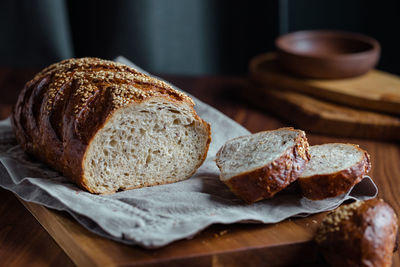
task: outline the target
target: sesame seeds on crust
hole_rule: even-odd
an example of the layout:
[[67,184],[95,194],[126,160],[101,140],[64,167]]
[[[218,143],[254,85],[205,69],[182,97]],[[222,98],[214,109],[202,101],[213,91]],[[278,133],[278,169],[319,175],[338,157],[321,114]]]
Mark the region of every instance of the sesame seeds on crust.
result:
[[323,221],[321,226],[315,238],[316,242],[319,243],[323,242],[327,237],[327,234],[332,232],[336,232],[340,231],[340,224],[344,221],[349,220],[354,214],[357,209],[358,208],[362,205],[363,201],[356,201],[350,204],[341,206],[331,213],[327,215]]
[[181,92],[174,89],[167,83],[151,77],[123,64],[96,58],[79,58],[77,59],[68,59],[52,65],[46,68],[34,77],[30,84],[32,84],[46,77],[50,77],[50,83],[47,90],[48,97],[46,107],[48,113],[52,110],[55,99],[59,93],[62,99],[63,90],[59,90],[64,86],[71,86],[75,82],[73,96],[80,100],[74,106],[74,113],[77,114],[86,106],[89,99],[99,90],[111,90],[112,104],[112,108],[115,109],[127,105],[136,101],[140,101],[153,96],[168,96],[180,101],[185,101],[194,106],[193,100]]

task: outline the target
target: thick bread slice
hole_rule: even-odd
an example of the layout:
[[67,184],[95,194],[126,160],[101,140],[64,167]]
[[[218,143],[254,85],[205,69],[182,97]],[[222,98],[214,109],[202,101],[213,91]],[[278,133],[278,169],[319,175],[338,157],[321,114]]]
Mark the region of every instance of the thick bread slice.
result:
[[295,130],[292,128],[282,128],[271,131],[265,131],[254,134],[233,139],[224,144],[218,152],[216,158],[216,163],[221,172],[220,176],[220,180],[226,184],[231,190],[235,194],[248,203],[252,203],[266,198],[270,198],[296,180],[309,160],[308,143],[304,132],[300,130]]
[[371,167],[370,158],[367,152],[355,145],[351,144],[331,143],[330,144],[316,145],[310,147],[311,160],[307,165],[304,171],[299,178],[298,182],[301,188],[303,195],[309,199],[318,200],[337,196],[346,192],[354,185],[362,180],[363,176],[367,174]]
[[26,151],[49,164],[82,187],[93,193],[109,193],[127,189],[176,182],[190,177],[205,160],[210,142],[210,126],[195,113],[192,99],[163,82],[148,76],[122,64],[94,58],[83,58],[66,60],[52,65],[41,72],[25,85],[14,109],[12,118],[17,140]]

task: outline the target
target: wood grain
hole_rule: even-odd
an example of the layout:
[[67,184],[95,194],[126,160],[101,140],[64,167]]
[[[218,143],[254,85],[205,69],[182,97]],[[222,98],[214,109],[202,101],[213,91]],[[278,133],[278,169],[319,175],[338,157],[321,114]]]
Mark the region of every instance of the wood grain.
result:
[[271,87],[283,88],[313,96],[323,99],[363,109],[395,114],[400,115],[400,77],[376,70],[372,70],[365,74],[354,78],[329,80],[306,79],[290,75],[282,71],[278,66],[276,60],[276,56],[273,52],[256,56],[250,63],[249,69],[251,77],[255,80]]
[[1,216],[0,223],[0,266],[57,266],[64,267],[75,266],[69,258],[46,231],[44,231],[42,227],[21,204],[12,193],[0,188],[0,212]]
[[243,97],[255,105],[270,112],[300,128],[311,132],[337,136],[367,138],[381,140],[389,140],[396,141],[400,140],[400,118],[395,116],[351,108],[346,106],[336,104],[325,101],[303,94],[282,89],[269,88],[262,84],[254,82],[249,82],[248,89]]
[[[234,225],[230,226],[218,225],[204,231],[193,239],[179,241],[161,249],[149,250],[124,245],[92,234],[63,213],[51,211],[37,204],[24,202],[24,204],[78,266],[123,266],[127,265],[148,266],[169,266],[173,264],[184,265],[188,263],[202,263],[198,266],[211,265],[216,262],[223,265],[227,262],[236,261],[236,266],[242,266],[244,260],[251,266],[257,266],[264,261],[270,261],[269,266],[286,265],[302,262],[311,262],[316,260],[317,254],[315,248],[310,240],[321,217],[317,215],[314,223],[305,227],[290,220],[279,224],[266,226],[254,225]],[[257,255],[254,259],[242,259],[244,249],[249,255]],[[289,250],[290,254],[285,257],[273,258],[277,254],[285,255]]]
[[[216,266],[280,266],[304,264],[304,266],[324,266],[311,241],[312,237],[324,214],[320,214],[302,219],[290,219],[278,224],[266,225],[237,224],[231,225],[214,225],[189,240],[182,240],[160,249],[148,250],[133,246],[128,246],[94,235],[78,224],[67,214],[50,210],[39,205],[23,202],[26,206],[38,219],[42,225],[76,265],[83,266]],[[16,223],[10,214],[21,213],[17,220],[21,223],[6,229],[0,237],[6,234],[7,238],[0,238],[0,262],[11,262],[19,256],[18,263],[28,266],[31,259],[47,265],[58,265],[69,266],[71,263],[62,251],[53,245],[50,237],[41,227],[31,228],[34,224],[38,225],[20,204],[9,204],[13,202],[19,203],[11,193],[1,190],[0,213],[3,218],[0,222],[6,225]],[[245,89],[245,79],[238,77],[164,77],[173,83],[185,89],[202,100],[214,106],[252,131],[255,132],[289,125],[280,121],[268,114],[243,102],[239,92]],[[345,142],[358,143],[371,154],[373,166],[371,174],[378,185],[380,191],[379,195],[391,204],[398,214],[400,210],[400,197],[397,193],[399,187],[400,171],[400,150],[398,144],[357,139],[328,137],[324,135],[308,134],[311,145],[327,142]],[[16,91],[7,91],[11,100],[15,101],[19,80],[13,80],[3,76],[0,70],[0,88],[10,88]],[[394,255],[394,266],[400,266],[399,252]],[[42,239],[31,239],[32,231],[40,235]],[[4,107],[0,96],[0,111]],[[13,71],[6,75],[15,75]],[[7,246],[11,243],[16,246]],[[50,258],[49,253],[55,258]]]

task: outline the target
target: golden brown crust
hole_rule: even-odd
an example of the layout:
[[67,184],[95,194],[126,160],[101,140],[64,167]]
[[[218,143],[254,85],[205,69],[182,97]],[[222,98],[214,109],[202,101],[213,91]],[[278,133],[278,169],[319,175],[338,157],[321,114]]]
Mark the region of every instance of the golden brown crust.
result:
[[[224,182],[234,194],[241,198],[249,204],[263,199],[270,198],[296,180],[303,170],[310,157],[308,150],[308,143],[305,134],[301,130],[301,134],[297,137],[295,146],[285,152],[277,159],[267,165],[252,171],[238,175],[224,181]],[[288,128],[285,130],[293,130],[293,128]]]
[[362,152],[364,156],[356,165],[354,165],[347,169],[334,173],[321,175],[317,175],[306,177],[301,177],[297,180],[300,187],[303,195],[308,198],[314,200],[319,200],[340,195],[350,190],[350,188],[362,180],[365,175],[370,171],[371,167],[370,157],[368,153],[364,150],[355,145],[353,145],[356,149]]
[[391,207],[381,199],[373,199],[365,201],[358,201],[348,205],[341,206],[325,218],[317,232],[315,240],[328,263],[334,266],[391,266],[392,258],[392,254],[394,250],[398,228],[398,220],[396,215]]
[[95,58],[81,58],[79,59],[68,59],[52,65],[44,69],[25,85],[13,110],[12,120],[17,140],[25,151],[44,161],[70,178],[83,188],[92,191],[87,185],[83,176],[83,159],[86,148],[95,134],[115,110],[128,105],[145,101],[155,98],[161,98],[182,105],[188,105],[197,119],[209,130],[209,125],[197,116],[193,108],[194,104],[191,98],[176,90],[166,83],[139,72],[134,69],[122,64]]

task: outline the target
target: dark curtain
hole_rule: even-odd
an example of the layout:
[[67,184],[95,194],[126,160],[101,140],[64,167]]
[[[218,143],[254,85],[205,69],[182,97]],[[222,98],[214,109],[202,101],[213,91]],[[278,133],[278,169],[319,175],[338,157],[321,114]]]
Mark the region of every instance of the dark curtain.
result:
[[0,65],[5,66],[25,66],[44,65],[57,60],[74,56],[74,51],[68,15],[68,10],[66,1],[41,0],[37,1],[21,0],[2,0],[0,3],[0,34],[1,38],[0,47]]
[[198,0],[115,0],[111,1],[75,0],[1,0],[0,5],[0,66],[44,66],[59,60],[72,57],[94,56],[109,59],[123,55],[149,71],[159,73],[187,74],[246,73],[248,61],[255,55],[274,49],[274,39],[280,34],[290,31],[305,29],[330,28],[361,32],[377,38],[382,44],[382,59],[379,67],[392,72],[400,73],[399,57],[397,49],[400,45],[399,39],[391,29],[396,29],[400,17],[399,0],[376,1],[352,0],[278,0],[256,1]]
[[272,41],[278,34],[276,29],[277,7],[276,1],[226,1],[204,0],[132,0],[96,1],[38,0],[3,0],[0,7],[1,33],[4,39],[1,43],[0,65],[41,66],[69,57],[93,56],[110,59],[119,55],[123,55],[149,71],[161,73],[197,74],[212,73],[234,73],[246,71],[248,59],[258,53],[272,49],[273,45]]

